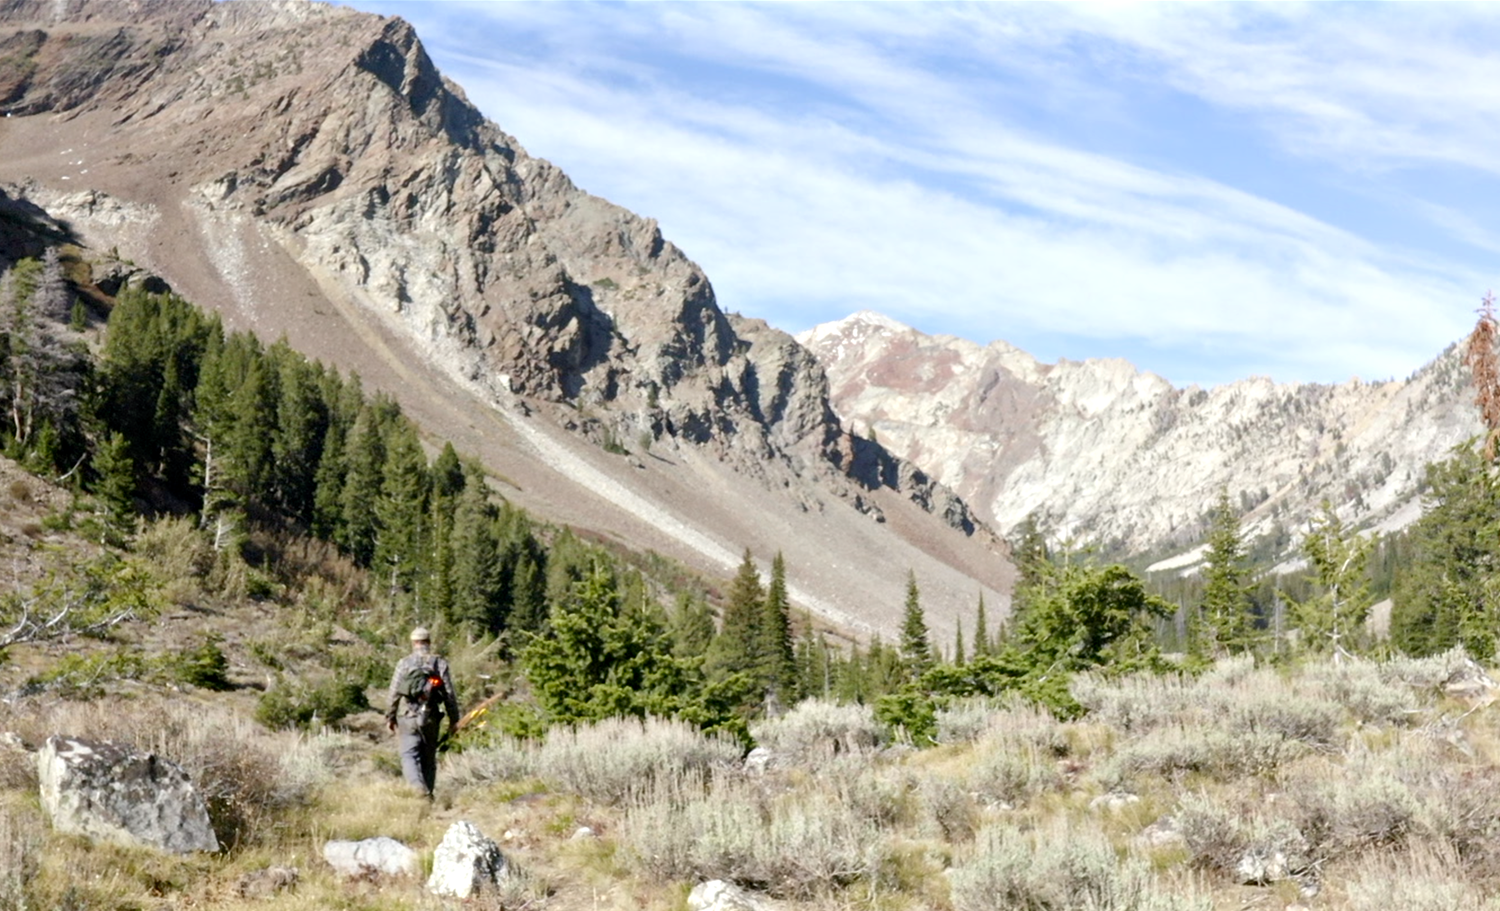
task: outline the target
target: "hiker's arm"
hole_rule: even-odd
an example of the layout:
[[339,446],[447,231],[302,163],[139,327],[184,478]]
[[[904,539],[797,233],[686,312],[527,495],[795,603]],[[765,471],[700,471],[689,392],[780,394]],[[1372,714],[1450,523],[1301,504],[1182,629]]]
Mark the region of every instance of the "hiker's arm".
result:
[[445,698],[445,713],[449,719],[448,734],[450,738],[455,734],[460,718],[459,707],[451,674],[451,668],[445,660],[440,669],[443,682],[443,690]]
[[403,661],[398,662],[393,672],[392,679],[388,691],[386,718],[387,725],[389,730],[395,730],[397,715],[401,698],[397,688],[401,675]]

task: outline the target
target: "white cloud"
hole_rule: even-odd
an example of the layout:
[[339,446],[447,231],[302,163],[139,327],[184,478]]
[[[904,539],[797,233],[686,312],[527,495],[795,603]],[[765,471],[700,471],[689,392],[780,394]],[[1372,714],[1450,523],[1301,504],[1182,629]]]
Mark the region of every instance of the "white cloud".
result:
[[[1029,336],[1075,337],[1069,357],[1112,354],[1110,339],[1162,353],[1152,368],[1179,382],[1230,379],[1221,351],[1237,351],[1279,379],[1404,375],[1460,333],[1483,283],[1462,261],[1429,260],[1193,172],[1192,161],[1148,167],[1015,123],[1016,97],[1028,87],[1095,111],[1133,88],[1103,85],[1068,59],[1080,55],[1142,84],[1160,83],[1272,119],[1278,142],[1332,156],[1362,146],[1365,160],[1390,164],[1398,153],[1461,162],[1488,127],[1462,131],[1462,118],[1444,110],[1419,113],[1421,97],[1449,77],[1486,70],[1485,61],[1426,66],[1395,101],[1373,102],[1402,79],[1379,72],[1381,61],[1411,61],[1373,28],[1347,35],[1307,10],[1263,16],[1215,8],[1188,14],[1153,7],[1120,13],[1031,7],[781,6],[680,5],[474,7],[465,17],[495,16],[485,30],[528,29],[546,37],[516,54],[438,56],[480,106],[533,152],[556,160],[585,187],[661,221],[664,233],[705,266],[724,304],[793,331],[867,307],[923,328],[1022,344]],[[1422,145],[1422,127],[1436,121],[1452,129]],[[433,45],[467,46],[457,37],[424,35]],[[1355,63],[1351,74],[1334,65],[1345,56]]]

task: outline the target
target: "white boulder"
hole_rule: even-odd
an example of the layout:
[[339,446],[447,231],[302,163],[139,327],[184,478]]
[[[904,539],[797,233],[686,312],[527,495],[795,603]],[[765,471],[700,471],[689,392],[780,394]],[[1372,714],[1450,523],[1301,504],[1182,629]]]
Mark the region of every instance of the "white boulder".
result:
[[486,836],[471,822],[460,820],[451,826],[434,854],[432,872],[427,883],[427,890],[436,895],[467,899],[482,892],[495,889],[507,874],[507,862],[497,843]]
[[339,873],[348,878],[358,878],[376,874],[396,876],[417,874],[420,868],[417,853],[397,840],[383,836],[356,841],[332,840],[325,843],[322,851],[324,859]]

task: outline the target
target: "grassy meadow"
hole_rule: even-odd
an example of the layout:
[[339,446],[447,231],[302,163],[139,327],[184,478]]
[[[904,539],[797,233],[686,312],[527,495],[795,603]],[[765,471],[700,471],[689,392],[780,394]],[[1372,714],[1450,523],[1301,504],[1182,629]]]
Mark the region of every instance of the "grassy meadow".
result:
[[[414,847],[427,862],[450,823],[467,818],[500,843],[518,872],[505,891],[465,906],[490,908],[684,908],[690,887],[706,879],[731,879],[779,907],[902,909],[1108,909],[1313,908],[1343,911],[1500,908],[1500,789],[1500,728],[1494,708],[1446,697],[1440,684],[1467,659],[1459,652],[1422,660],[1351,660],[1273,667],[1227,659],[1200,676],[1077,677],[1072,691],[1088,713],[1065,723],[1017,699],[974,699],[940,711],[938,745],[920,750],[892,742],[867,707],[808,701],[752,729],[771,757],[765,769],[746,769],[738,742],[706,736],[683,722],[620,720],[553,730],[541,740],[475,736],[442,759],[435,805],[410,794],[398,778],[390,742],[360,727],[273,732],[253,721],[235,695],[141,687],[94,699],[18,698],[0,706],[0,726],[32,746],[58,731],[133,743],[181,763],[204,790],[226,849],[220,855],[176,857],[53,833],[41,814],[32,754],[0,750],[0,908],[144,908],[381,909],[445,907],[415,879],[338,880],[319,856],[323,841],[388,835]],[[241,879],[271,865],[299,868],[297,885],[268,897],[241,897]]]

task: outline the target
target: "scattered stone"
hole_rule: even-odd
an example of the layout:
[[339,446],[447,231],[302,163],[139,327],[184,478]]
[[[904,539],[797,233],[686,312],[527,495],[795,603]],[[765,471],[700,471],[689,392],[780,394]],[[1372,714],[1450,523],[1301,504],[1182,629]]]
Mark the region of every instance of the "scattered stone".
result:
[[37,763],[42,805],[56,830],[131,844],[139,844],[178,854],[196,851],[218,852],[219,845],[211,825],[204,800],[181,767],[153,754],[136,752],[117,744],[56,735],[49,737],[38,754]]
[[325,843],[322,853],[325,860],[339,873],[347,878],[366,878],[379,874],[392,876],[415,875],[420,871],[418,856],[411,848],[392,838],[381,836],[357,841],[332,840]]
[[451,826],[434,854],[432,872],[427,882],[427,890],[433,894],[466,899],[487,890],[494,890],[507,874],[507,862],[497,843],[487,837],[471,822],[460,820]]
[[1275,849],[1251,849],[1242,856],[1236,865],[1237,881],[1245,885],[1265,886],[1285,880],[1292,874],[1291,862],[1285,852]]
[[693,888],[687,900],[687,907],[692,911],[763,911],[764,906],[739,887],[731,883],[719,879],[701,883]]
[[298,868],[273,866],[244,874],[237,882],[237,891],[240,896],[246,898],[268,898],[295,885],[299,878]]
[[1497,684],[1475,661],[1466,658],[1459,666],[1452,671],[1442,684],[1442,688],[1445,694],[1463,701],[1473,707],[1488,705],[1497,699]]
[[1097,811],[1105,811],[1111,813],[1117,813],[1132,805],[1140,802],[1141,798],[1136,794],[1125,792],[1110,792],[1094,798],[1090,803],[1090,809]]
[[748,753],[743,761],[743,766],[746,771],[757,774],[763,774],[777,765],[777,758],[771,750],[762,746],[757,746]]
[[1181,846],[1185,844],[1185,838],[1173,817],[1164,816],[1145,828],[1138,837],[1139,842],[1146,847],[1154,849],[1163,849]]
[[0,734],[0,751],[30,752],[30,748],[20,736],[13,732],[7,731]]
[[595,830],[588,826],[581,826],[573,833],[570,840],[579,840],[595,838],[597,837]]

